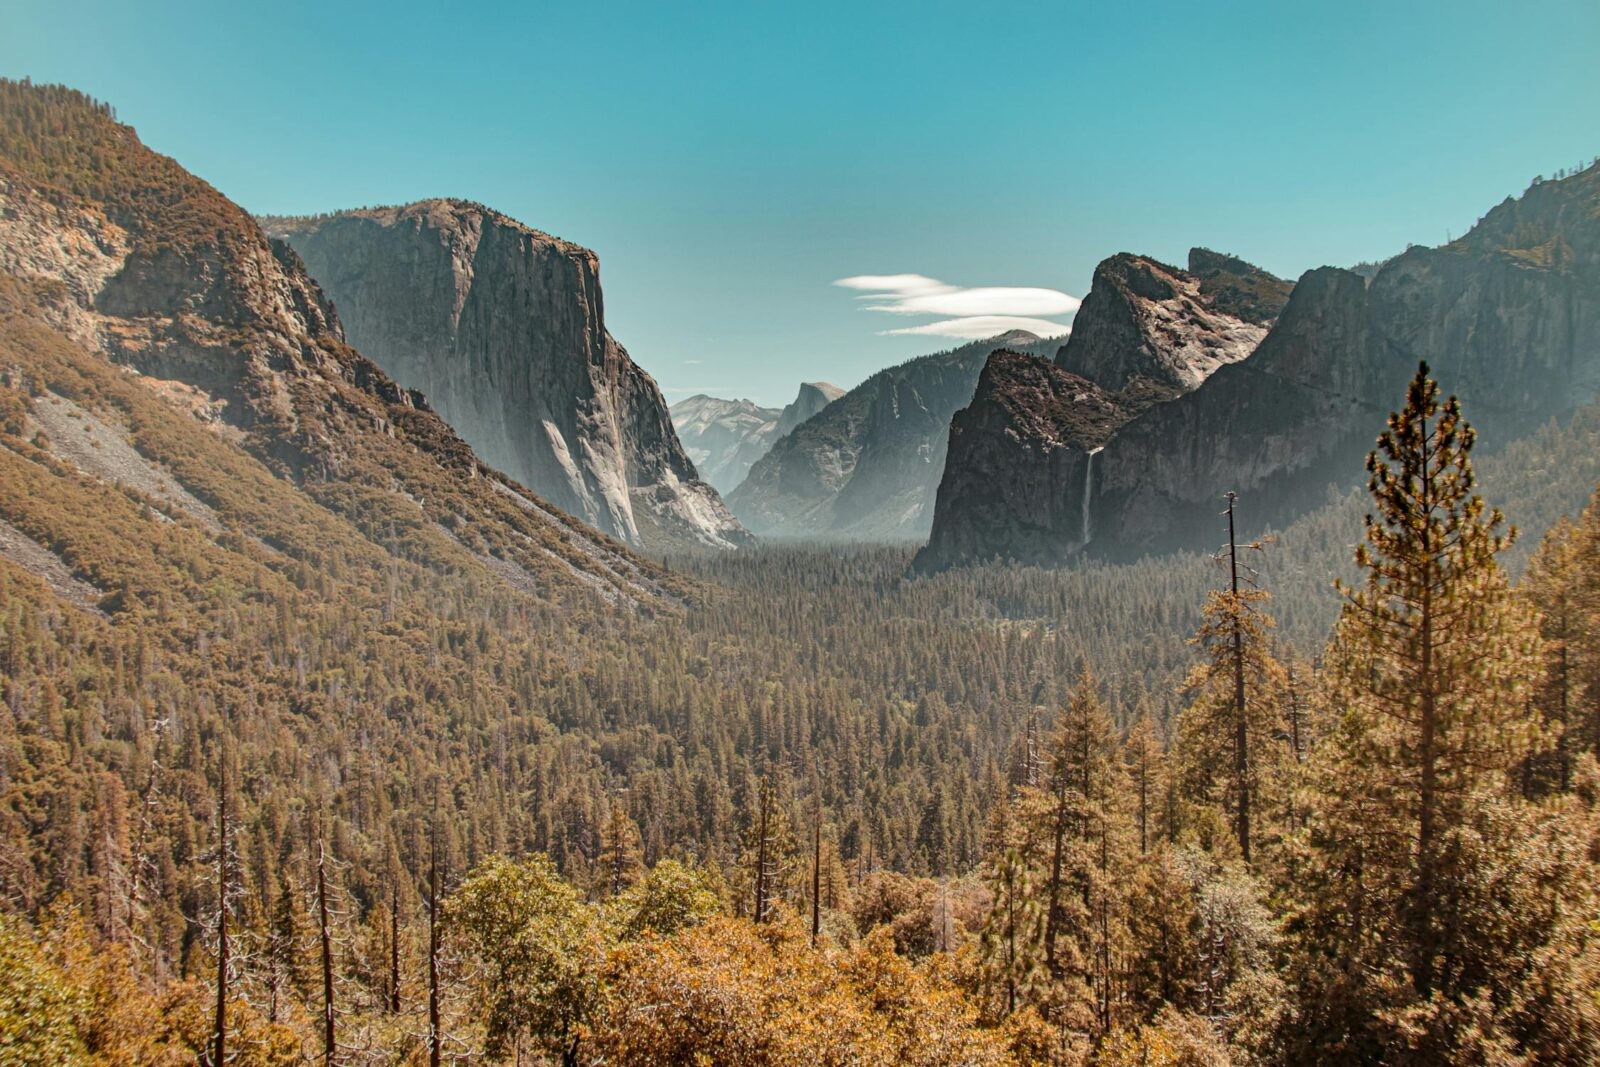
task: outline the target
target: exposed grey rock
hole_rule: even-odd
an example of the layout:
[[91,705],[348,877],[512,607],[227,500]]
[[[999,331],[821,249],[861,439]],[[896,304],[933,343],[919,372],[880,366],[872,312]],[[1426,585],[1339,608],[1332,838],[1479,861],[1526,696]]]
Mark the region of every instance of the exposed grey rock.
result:
[[1099,263],[1091,287],[1075,319],[1072,335],[1056,359],[1063,368],[1112,391],[1125,389],[1140,378],[1181,391],[1193,390],[1220,366],[1243,360],[1260,343],[1275,312],[1270,296],[1251,301],[1239,283],[1249,280],[1273,293],[1287,290],[1287,284],[1245,263],[1198,249],[1190,256],[1204,275],[1180,270],[1144,256],[1121,253]]
[[483,459],[597,529],[632,543],[652,547],[698,543],[728,548],[747,536],[681,448],[657,385],[606,331],[597,257],[589,250],[532,229],[479,204],[444,199],[302,219],[264,219],[267,231],[288,241],[336,304],[348,339],[401,384],[421,392]]
[[939,490],[930,540],[914,563],[919,570],[938,570],[954,561],[980,561],[1000,554],[991,546],[1003,545],[1005,558],[1047,565],[1058,564],[1084,548],[1096,536],[1089,507],[1098,452],[1128,416],[1127,401],[1043,358],[1002,350],[989,356],[971,404],[952,418],[949,457]]
[[[1495,208],[1463,238],[1437,249],[1416,247],[1383,263],[1371,277],[1331,267],[1304,274],[1267,335],[1246,359],[1223,363],[1195,390],[1134,410],[1096,455],[1089,499],[1090,553],[1123,558],[1180,548],[1211,549],[1221,538],[1218,514],[1225,491],[1242,493],[1241,529],[1247,536],[1271,524],[1284,524],[1326,498],[1328,488],[1353,486],[1363,478],[1362,460],[1421,360],[1448,391],[1457,394],[1484,441],[1501,444],[1592,399],[1600,389],[1600,168],[1539,185]],[[952,443],[934,531],[918,565],[931,569],[994,556],[1058,562],[1084,549],[1081,519],[1069,503],[1082,496],[1080,472],[1038,445],[1050,432],[1006,436],[1006,425],[975,413]],[[1072,341],[1091,333],[1111,348],[1079,364],[1117,379],[1145,367],[1171,367],[1167,354],[1149,348],[1149,331],[1129,331],[1125,319],[1096,331],[1086,299]],[[1217,282],[1213,272],[1211,307],[1253,314],[1254,287]],[[1041,425],[1079,417],[1069,405],[1035,412]],[[1055,494],[1059,504],[1041,519],[1030,500],[1033,493]],[[1196,278],[1219,269],[1202,255]]]
[[[541,596],[600,595],[652,610],[678,602],[674,579],[491,469],[424,402],[347,344],[337,315],[292,248],[268,237],[244,211],[170,159],[151,151],[93,101],[55,88],[13,85],[10,103],[23,95],[59,134],[58,149],[73,158],[115,159],[107,170],[40,173],[36,154],[0,160],[0,282],[48,335],[119,364],[159,402],[194,417],[194,433],[218,435],[241,463],[258,464],[302,493],[306,510],[295,517],[389,545],[408,543],[396,526],[443,535],[422,542],[453,567],[477,558],[523,576],[522,587]],[[210,535],[242,536],[274,551],[254,530],[230,525],[227,506],[145,457],[138,440],[146,433],[113,407],[59,408],[48,392],[31,406],[29,432],[44,431],[48,448],[62,463],[149,497],[153,512],[180,521],[192,516]],[[54,584],[48,560],[14,543],[2,547]],[[501,497],[518,501],[514,515]]]
[[773,442],[786,436],[799,426],[821,412],[830,404],[845,394],[845,390],[836,385],[826,382],[801,383],[796,399],[782,410],[777,420],[773,437]]
[[925,536],[931,524],[934,499],[944,462],[951,416],[968,402],[988,354],[1003,346],[1045,353],[1058,346],[1024,331],[1015,332],[916,359],[873,375],[780,439],[728,499],[736,514],[757,535],[827,539],[904,540]]

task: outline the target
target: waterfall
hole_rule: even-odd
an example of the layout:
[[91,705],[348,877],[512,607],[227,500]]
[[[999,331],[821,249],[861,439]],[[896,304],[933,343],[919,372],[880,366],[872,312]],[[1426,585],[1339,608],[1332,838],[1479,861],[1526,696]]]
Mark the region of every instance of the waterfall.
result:
[[1104,448],[1100,446],[1088,451],[1086,457],[1085,478],[1082,501],[1081,539],[1083,547],[1087,547],[1092,538],[1091,511],[1092,470],[1094,457]]

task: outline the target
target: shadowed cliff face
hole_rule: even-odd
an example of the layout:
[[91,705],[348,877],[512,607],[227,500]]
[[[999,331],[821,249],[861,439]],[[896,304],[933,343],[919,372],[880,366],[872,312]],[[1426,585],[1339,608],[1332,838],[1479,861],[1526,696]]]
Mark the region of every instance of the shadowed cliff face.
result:
[[[1482,440],[1498,446],[1585,402],[1600,392],[1600,170],[1593,168],[1569,179],[1535,185],[1523,197],[1497,206],[1464,238],[1437,249],[1414,248],[1382,265],[1370,282],[1354,272],[1323,267],[1304,275],[1263,340],[1246,359],[1219,365],[1196,390],[1147,406],[1109,436],[1096,460],[1087,504],[1094,532],[1087,551],[1119,559],[1182,548],[1213,549],[1222,533],[1216,515],[1227,490],[1241,493],[1240,525],[1245,535],[1288,521],[1325,498],[1328,486],[1351,486],[1362,480],[1362,460],[1420,361],[1426,361],[1445,390],[1459,395]],[[975,429],[952,441],[934,532],[918,564],[930,569],[995,556],[1060,561],[1083,549],[1081,517],[1069,507],[1037,529],[1019,504],[1030,486],[1084,485],[1078,471],[1043,472],[1032,438],[987,440]],[[1092,332],[1115,347],[1094,365],[1123,368],[1150,361],[1146,334],[1136,338],[1115,321],[1102,330],[1085,330],[1086,299],[1073,340]],[[1260,296],[1256,286],[1238,285],[1238,270],[1224,269],[1213,305],[1246,310]],[[1073,414],[1061,408],[1036,413],[1046,424]],[[964,468],[975,464],[985,472],[983,494],[968,488],[981,482]],[[1191,260],[1203,276],[1215,265]]]
[[678,440],[659,389],[605,329],[597,259],[593,252],[526,227],[476,204],[434,199],[402,207],[366,210],[307,220],[269,219],[266,227],[292,244],[339,308],[348,336],[401,383],[420,392],[480,455],[591,525],[631,543],[654,547],[698,543],[728,548],[747,537],[711,487],[702,482]]
[[988,354],[1000,347],[1053,349],[1057,346],[1020,330],[1006,335],[913,360],[875,374],[782,437],[728,498],[735,512],[755,534],[776,536],[890,541],[923,537],[930,527],[953,414],[968,403]]
[[1045,565],[1059,564],[1091,543],[1096,534],[1088,507],[1098,454],[1109,437],[1129,416],[1126,400],[1042,358],[1011,351],[997,351],[988,359],[971,405],[956,414],[951,424],[949,456],[939,490],[930,540],[914,562],[918,570],[938,570],[948,560],[986,560],[997,554],[989,546],[1003,543],[1006,558]]
[[1143,256],[1119,254],[1102,262],[1074,322],[1073,334],[1051,364],[1014,353],[996,353],[980,380],[973,404],[954,419],[929,540],[914,564],[930,572],[956,563],[1000,557],[1047,565],[1060,563],[1106,537],[1095,525],[1095,501],[1104,466],[1099,454],[1118,430],[1141,412],[1193,390],[1213,374],[1250,356],[1283,306],[1290,284],[1235,258],[1195,248],[1187,272]]

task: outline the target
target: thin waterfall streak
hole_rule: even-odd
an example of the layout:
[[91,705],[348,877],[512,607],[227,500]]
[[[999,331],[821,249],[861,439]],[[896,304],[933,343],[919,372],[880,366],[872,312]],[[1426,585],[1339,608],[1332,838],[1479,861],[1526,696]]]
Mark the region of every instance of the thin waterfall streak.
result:
[[1083,547],[1087,547],[1092,538],[1091,509],[1092,471],[1095,456],[1102,450],[1103,445],[1088,451],[1086,458],[1085,478],[1082,501],[1081,538]]

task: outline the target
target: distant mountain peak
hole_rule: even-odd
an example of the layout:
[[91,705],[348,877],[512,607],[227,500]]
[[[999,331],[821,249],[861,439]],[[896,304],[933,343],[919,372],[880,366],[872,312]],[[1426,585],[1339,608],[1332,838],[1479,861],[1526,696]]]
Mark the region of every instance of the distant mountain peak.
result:
[[929,527],[952,414],[970,401],[978,377],[991,351],[1015,347],[1038,354],[1057,345],[1020,330],[912,359],[871,375],[865,382],[835,398],[780,438],[728,498],[737,515],[757,534],[875,540],[902,540],[923,535]]

